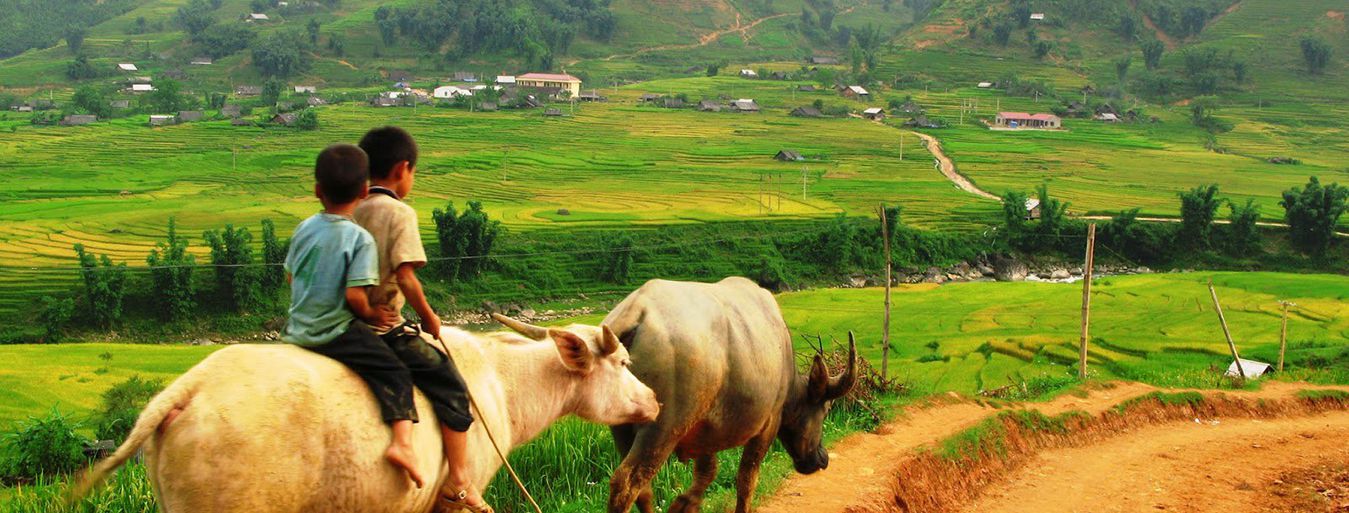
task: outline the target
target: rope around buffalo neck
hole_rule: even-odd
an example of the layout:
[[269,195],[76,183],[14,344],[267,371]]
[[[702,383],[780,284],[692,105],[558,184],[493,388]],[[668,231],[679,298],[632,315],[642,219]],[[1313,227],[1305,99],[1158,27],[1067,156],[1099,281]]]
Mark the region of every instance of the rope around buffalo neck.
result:
[[[543,513],[542,509],[530,493],[501,449],[483,416],[476,401],[466,387],[465,391],[475,415],[481,424],[498,456],[507,470],[513,481],[533,507],[536,513]],[[452,365],[452,356],[445,343],[440,337],[434,337],[446,355],[448,365]]]

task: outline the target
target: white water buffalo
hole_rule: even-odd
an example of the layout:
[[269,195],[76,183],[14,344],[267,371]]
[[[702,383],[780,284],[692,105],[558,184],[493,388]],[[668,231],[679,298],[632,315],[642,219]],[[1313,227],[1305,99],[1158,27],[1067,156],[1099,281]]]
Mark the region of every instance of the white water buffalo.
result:
[[[111,457],[95,466],[73,491],[77,498],[143,447],[150,480],[164,512],[171,513],[247,512],[252,513],[431,512],[446,474],[437,422],[426,398],[417,392],[416,403],[423,420],[414,428],[417,463],[429,480],[426,487],[417,490],[403,472],[390,465],[382,456],[391,436],[365,383],[338,362],[298,347],[283,345],[244,345],[219,350],[179,378],[147,405],[126,441]],[[450,327],[441,332],[481,412],[470,431],[469,462],[477,487],[485,489],[501,463],[482,427],[487,424],[504,452],[525,443],[561,417],[571,414],[608,425],[652,421],[659,409],[653,393],[628,370],[628,354],[608,328],[575,325],[546,331],[551,343],[525,339],[510,332],[478,336]]]
[[[843,375],[831,378],[822,359],[817,355],[808,376],[797,375],[789,332],[772,294],[744,278],[731,278],[712,284],[651,280],[623,300],[602,322],[613,329],[631,354],[633,374],[653,389],[663,406],[654,424],[616,426],[612,431],[623,459],[612,477],[608,513],[627,513],[635,503],[643,513],[653,512],[651,481],[672,452],[682,459],[695,461],[694,482],[670,507],[669,513],[698,511],[706,488],[715,479],[717,451],[744,446],[737,479],[737,513],[748,512],[761,464],[775,437],[783,443],[799,473],[811,473],[828,466],[828,456],[821,446],[821,427],[833,400],[845,394],[855,382],[856,346],[850,342],[850,363]],[[528,337],[539,338],[541,328],[512,326]]]

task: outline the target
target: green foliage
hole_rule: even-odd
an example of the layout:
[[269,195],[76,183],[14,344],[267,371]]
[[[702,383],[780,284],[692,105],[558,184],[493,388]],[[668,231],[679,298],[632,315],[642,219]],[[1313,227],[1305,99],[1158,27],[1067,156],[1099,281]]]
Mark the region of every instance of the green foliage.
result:
[[187,252],[187,240],[177,235],[175,218],[169,219],[167,239],[158,243],[147,258],[147,265],[151,268],[152,296],[158,304],[158,310],[166,320],[175,321],[187,320],[195,311],[195,287],[192,276],[196,266],[195,256]]
[[43,341],[47,343],[60,342],[64,330],[74,313],[74,300],[70,298],[58,298],[50,296],[43,296],[38,312],[39,320],[44,330]]
[[1118,81],[1122,84],[1125,83],[1132,60],[1132,55],[1126,55],[1114,61],[1114,65]]
[[1144,25],[1141,18],[1135,13],[1126,11],[1121,14],[1114,31],[1125,40],[1131,41],[1137,38],[1139,32],[1143,29]]
[[[88,28],[128,11],[138,5],[135,0],[71,1],[29,0],[7,0],[0,3],[0,58],[7,58],[31,49],[52,47],[61,39],[67,39],[77,34],[80,42]],[[73,53],[78,53],[81,43],[75,43],[70,46]]]
[[319,127],[319,120],[317,110],[310,108],[302,111],[298,114],[295,122],[294,127],[301,130],[317,130]]
[[85,55],[81,54],[76,56],[77,57],[66,66],[66,76],[72,80],[80,80],[97,78],[103,74],[93,66]]
[[1332,51],[1330,45],[1325,41],[1318,37],[1305,37],[1300,40],[1300,47],[1303,58],[1309,73],[1314,74],[1319,74],[1323,73],[1330,60]]
[[181,92],[181,83],[171,79],[161,79],[154,83],[155,90],[143,96],[143,103],[157,112],[166,113],[175,113],[185,107],[186,101]]
[[1285,221],[1289,226],[1289,237],[1296,247],[1307,253],[1318,257],[1324,255],[1333,242],[1339,218],[1349,209],[1345,202],[1349,196],[1349,190],[1335,183],[1323,187],[1316,176],[1312,176],[1305,187],[1294,187],[1284,192],[1280,204],[1285,210]]
[[479,277],[487,264],[493,246],[501,230],[499,221],[490,220],[483,208],[482,203],[477,201],[469,201],[467,210],[460,215],[451,201],[444,210],[438,209],[433,210],[433,221],[435,225],[440,255],[444,259],[439,266],[443,277],[450,281],[463,280],[467,281]]
[[174,22],[194,38],[216,22],[211,12],[215,9],[207,0],[192,0],[189,4],[178,8],[174,16]]
[[603,252],[606,260],[601,279],[611,283],[620,284],[628,283],[634,258],[633,253],[633,239],[628,233],[623,232],[609,236]]
[[261,232],[262,242],[262,258],[264,266],[261,277],[261,284],[267,290],[276,290],[286,285],[285,271],[283,266],[288,250],[289,242],[281,242],[276,234],[275,223],[270,219],[263,219]]
[[1007,46],[1010,38],[1013,27],[1010,23],[1003,21],[994,26],[994,41],[1001,46]]
[[63,37],[67,42],[67,46],[71,54],[80,54],[86,33],[86,28],[79,26],[69,26],[63,33]]
[[137,374],[112,386],[103,393],[101,403],[94,415],[96,438],[100,440],[111,440],[120,445],[126,438],[135,424],[144,405],[164,387],[163,381],[158,379],[146,379]]
[[1152,39],[1142,44],[1141,48],[1145,61],[1145,65],[1148,70],[1156,70],[1160,65],[1161,59],[1165,50],[1165,45],[1160,41],[1156,39]]
[[1218,108],[1218,103],[1217,98],[1209,96],[1192,99],[1190,106],[1191,121],[1195,126],[1203,128],[1213,134],[1228,132],[1233,128],[1232,124],[1213,115]]
[[1200,186],[1178,194],[1181,201],[1181,225],[1178,234],[1178,242],[1185,247],[1206,248],[1212,246],[1212,224],[1222,200],[1217,197],[1219,190],[1216,184],[1205,186]]
[[40,476],[29,486],[12,489],[12,493],[0,509],[5,513],[46,513],[59,512],[82,513],[157,513],[161,511],[155,499],[154,491],[143,463],[132,462],[113,474],[106,485],[100,486],[76,505],[67,504],[67,493],[72,477]]
[[253,64],[262,75],[275,77],[288,77],[308,71],[312,65],[312,58],[307,40],[297,32],[278,32],[256,40],[253,44],[251,52]]
[[1039,40],[1032,46],[1034,54],[1038,58],[1043,58],[1047,56],[1053,47],[1051,42],[1044,40]]
[[260,100],[264,105],[275,105],[286,87],[286,83],[274,77],[265,81],[261,89]]
[[1098,243],[1114,251],[1119,252],[1131,261],[1138,262],[1158,263],[1169,261],[1172,256],[1175,237],[1175,226],[1169,223],[1145,223],[1137,220],[1139,209],[1135,208],[1119,213],[1101,227],[1098,234]]
[[234,54],[249,47],[256,37],[256,33],[245,24],[232,23],[228,24],[211,25],[193,38],[202,53],[214,59],[220,59]]
[[310,46],[317,46],[318,44],[321,26],[317,18],[312,18],[306,26],[306,30],[309,40]]
[[1229,201],[1229,223],[1227,227],[1226,245],[1229,253],[1234,256],[1249,256],[1260,251],[1260,237],[1258,224],[1260,219],[1259,209],[1255,204],[1254,200],[1248,199],[1244,206]]
[[106,94],[96,87],[86,85],[77,89],[72,99],[72,103],[79,109],[83,111],[97,116],[102,119],[110,117],[111,113],[111,108]]
[[245,227],[236,229],[228,223],[223,230],[212,230],[204,233],[203,237],[211,249],[211,262],[215,272],[215,292],[217,296],[227,299],[234,310],[243,311],[256,306],[260,301],[260,273],[254,262],[251,235]]
[[1028,197],[1023,193],[1016,191],[1009,191],[1001,198],[1001,205],[1003,217],[1003,223],[1009,236],[1014,237],[1019,235],[1025,231],[1027,224],[1027,211],[1025,207]]
[[106,254],[98,258],[93,254],[86,252],[82,244],[74,245],[81,269],[80,273],[84,288],[84,297],[87,304],[87,311],[95,325],[106,328],[110,327],[121,318],[123,310],[122,303],[126,290],[127,272],[125,263],[114,265]]
[[33,478],[67,473],[77,469],[86,462],[83,452],[88,440],[78,434],[81,424],[53,408],[43,418],[31,417],[26,421],[20,423],[16,431],[4,436],[3,441],[9,461],[6,465],[15,476]]

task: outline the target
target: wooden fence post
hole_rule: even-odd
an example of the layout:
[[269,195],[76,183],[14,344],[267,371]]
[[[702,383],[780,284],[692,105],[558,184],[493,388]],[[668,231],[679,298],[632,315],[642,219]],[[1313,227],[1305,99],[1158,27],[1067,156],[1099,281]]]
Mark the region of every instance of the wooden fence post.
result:
[[1083,285],[1081,329],[1079,357],[1079,379],[1085,380],[1087,376],[1087,366],[1090,308],[1090,292],[1094,263],[1094,252],[1096,224],[1091,222],[1088,227],[1088,234],[1085,253],[1085,264],[1083,272]]
[[1210,280],[1208,285],[1215,307],[1222,328],[1232,356],[1238,372],[1240,379],[1246,379],[1243,367],[1240,360],[1237,348],[1232,338],[1216,293],[1216,290]]
[[883,345],[881,371],[883,381],[888,379],[888,354],[890,350],[891,287],[891,277],[892,267],[890,238],[887,214],[884,204],[881,204],[879,209],[885,255],[885,287],[884,310],[882,340]]
[[1279,355],[1277,365],[1277,371],[1282,373],[1284,368],[1287,334],[1287,318],[1289,307],[1295,305],[1287,301],[1281,300],[1279,302],[1282,307],[1282,311],[1281,330]]

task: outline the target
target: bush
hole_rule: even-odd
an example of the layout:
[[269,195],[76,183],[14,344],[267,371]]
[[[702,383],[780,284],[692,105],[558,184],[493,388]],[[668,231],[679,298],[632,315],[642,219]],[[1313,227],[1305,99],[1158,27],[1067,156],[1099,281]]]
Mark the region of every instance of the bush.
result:
[[500,232],[500,222],[489,219],[480,202],[470,201],[468,210],[459,215],[452,202],[448,204],[445,210],[435,209],[432,215],[436,230],[440,251],[440,256],[444,259],[439,267],[442,275],[448,280],[469,279],[478,277],[486,266],[488,256]]
[[20,423],[17,430],[3,437],[8,460],[8,471],[17,477],[35,479],[39,477],[67,473],[77,469],[86,462],[83,450],[89,441],[76,432],[82,425],[54,409],[42,418],[32,417]]
[[626,233],[621,233],[615,236],[611,236],[606,242],[604,255],[605,261],[605,267],[602,273],[602,279],[615,284],[626,284],[629,280],[630,271],[633,263],[633,238]]
[[98,440],[114,440],[118,445],[124,441],[138,418],[141,411],[151,398],[163,389],[163,381],[155,379],[143,379],[137,375],[114,385],[103,393],[101,407],[95,415],[95,434]]
[[69,298],[57,298],[45,295],[41,300],[41,306],[39,311],[40,321],[44,330],[43,341],[47,343],[59,342],[64,328],[74,314],[74,300]]
[[1179,238],[1178,242],[1187,247],[1208,248],[1211,244],[1211,228],[1218,208],[1223,201],[1217,198],[1218,190],[1217,184],[1197,187],[1186,192],[1178,193],[1181,201],[1181,227],[1178,234]]
[[107,254],[97,258],[91,253],[86,252],[83,244],[76,244],[74,248],[77,254],[81,269],[81,276],[84,288],[84,297],[88,304],[88,311],[96,325],[106,328],[111,326],[121,318],[122,314],[127,274],[125,263],[114,265]]
[[238,311],[246,310],[255,306],[260,302],[259,271],[254,265],[250,234],[246,228],[235,229],[232,225],[228,225],[221,231],[212,230],[204,233],[203,237],[211,248],[211,261],[215,271],[217,294],[229,299],[233,308]]
[[1285,221],[1289,224],[1290,239],[1298,249],[1318,257],[1324,255],[1333,241],[1338,220],[1349,208],[1345,201],[1349,196],[1349,190],[1334,183],[1323,187],[1316,176],[1311,176],[1305,188],[1294,187],[1284,192],[1280,205],[1285,208]]
[[1258,223],[1260,218],[1259,210],[1251,198],[1243,205],[1229,202],[1230,213],[1226,244],[1229,254],[1233,256],[1249,256],[1260,250],[1259,241]]
[[195,308],[195,287],[193,281],[193,273],[196,265],[194,256],[188,253],[186,239],[176,235],[176,221],[171,217],[169,221],[167,240],[158,243],[147,258],[147,263],[151,268],[151,278],[153,286],[153,295],[164,318],[171,321],[180,321],[188,318]]
[[262,271],[261,282],[266,289],[271,290],[282,287],[286,284],[285,271],[283,266],[288,250],[289,242],[284,243],[280,241],[276,234],[274,221],[265,218],[262,222],[262,255],[265,266]]
[[1329,62],[1331,54],[1331,49],[1330,45],[1320,38],[1312,37],[1304,37],[1300,42],[1300,47],[1308,72],[1312,74],[1319,74],[1323,72]]

